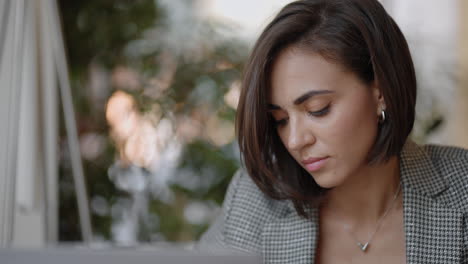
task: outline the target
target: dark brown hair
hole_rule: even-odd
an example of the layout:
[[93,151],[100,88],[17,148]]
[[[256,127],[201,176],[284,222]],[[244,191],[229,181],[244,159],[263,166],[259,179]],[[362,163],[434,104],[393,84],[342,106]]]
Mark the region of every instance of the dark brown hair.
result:
[[386,121],[379,126],[377,138],[369,154],[369,163],[385,162],[391,157],[399,154],[413,126],[415,113],[416,87],[416,79],[413,64],[406,40],[396,24],[377,0],[304,0],[291,3],[284,7],[263,32],[257,41],[246,65],[236,120],[236,131],[244,165],[253,180],[264,193],[275,199],[291,199],[300,216],[307,217],[308,208],[315,205],[325,190],[318,186],[314,180],[290,155],[277,134],[276,129],[268,113],[268,97],[272,65],[280,52],[291,46],[306,49],[321,55],[326,59],[345,67],[366,83],[377,81],[386,103]]

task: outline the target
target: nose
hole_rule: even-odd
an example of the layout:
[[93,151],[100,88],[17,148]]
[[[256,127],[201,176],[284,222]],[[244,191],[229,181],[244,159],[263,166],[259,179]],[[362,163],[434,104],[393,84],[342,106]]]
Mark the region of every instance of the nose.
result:
[[297,151],[302,149],[306,146],[311,145],[315,143],[316,139],[311,129],[308,125],[304,120],[293,120],[290,118],[289,126],[289,130],[287,136],[287,148],[292,151]]

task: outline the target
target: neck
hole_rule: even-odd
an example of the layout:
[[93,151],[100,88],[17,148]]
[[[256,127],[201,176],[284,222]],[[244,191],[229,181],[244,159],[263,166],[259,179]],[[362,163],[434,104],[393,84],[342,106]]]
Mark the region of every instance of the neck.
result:
[[399,172],[399,162],[397,157],[392,157],[388,162],[370,166],[366,166],[362,168],[354,174],[345,182],[339,186],[334,188],[328,192],[322,208],[338,216],[339,218],[344,219],[351,225],[358,223],[375,223],[385,213],[399,188],[400,177]]

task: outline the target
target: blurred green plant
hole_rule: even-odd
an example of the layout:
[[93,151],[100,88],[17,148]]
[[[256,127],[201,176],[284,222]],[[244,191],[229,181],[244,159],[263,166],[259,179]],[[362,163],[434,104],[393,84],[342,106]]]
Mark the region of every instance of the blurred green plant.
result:
[[[141,0],[125,1],[94,0],[90,1],[73,1],[59,0],[59,6],[62,19],[72,84],[72,89],[89,197],[91,201],[93,227],[95,236],[106,241],[114,242],[113,228],[120,214],[115,210],[119,202],[135,199],[130,192],[118,188],[109,176],[109,168],[122,158],[121,146],[111,136],[111,129],[106,119],[106,101],[118,90],[124,91],[134,99],[137,112],[156,123],[163,118],[172,121],[174,133],[183,146],[177,167],[172,171],[171,179],[166,182],[171,194],[171,199],[161,199],[156,195],[148,195],[149,201],[145,205],[149,218],[138,223],[137,240],[141,242],[149,242],[161,240],[174,241],[188,241],[197,239],[209,225],[210,217],[194,222],[187,218],[188,207],[201,204],[212,211],[222,202],[229,180],[239,165],[239,156],[234,138],[218,133],[232,133],[235,111],[225,97],[231,90],[235,90],[248,49],[246,43],[224,33],[235,30],[229,26],[206,20],[196,15],[194,5],[196,1]],[[60,216],[59,237],[61,241],[72,241],[81,240],[73,185],[64,130],[61,126],[60,199]],[[205,182],[197,187],[190,188],[180,183],[179,175],[184,175],[194,181]],[[189,129],[192,134],[179,132],[185,121],[193,121],[198,125]],[[96,149],[86,154],[84,148]],[[122,82],[121,75],[128,77]]]

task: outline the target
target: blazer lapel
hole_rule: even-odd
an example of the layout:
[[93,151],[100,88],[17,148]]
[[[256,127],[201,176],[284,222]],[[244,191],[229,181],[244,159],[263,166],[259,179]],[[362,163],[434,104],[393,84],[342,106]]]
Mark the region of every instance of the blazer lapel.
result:
[[443,177],[434,168],[431,160],[421,148],[412,142],[407,142],[401,156],[400,162],[401,179],[403,183],[404,215],[404,221],[406,237],[406,249],[407,263],[413,264],[422,263],[460,263],[462,259],[464,218],[463,212],[453,208],[448,207],[447,194],[450,190]]
[[318,238],[318,214],[317,210],[313,210],[313,221],[302,218],[294,212],[291,212],[287,217],[279,219],[273,222],[266,224],[263,230],[262,241],[263,251],[262,249],[264,263],[283,263],[312,264],[315,257],[316,242]]
[[447,207],[435,200],[423,195],[408,187],[404,192],[404,218],[406,238],[406,255],[408,264],[427,263],[461,263],[463,245],[463,213]]

